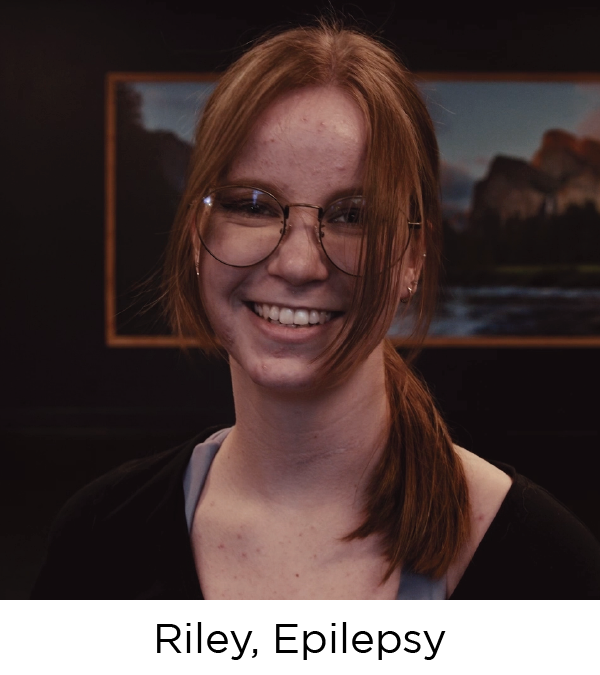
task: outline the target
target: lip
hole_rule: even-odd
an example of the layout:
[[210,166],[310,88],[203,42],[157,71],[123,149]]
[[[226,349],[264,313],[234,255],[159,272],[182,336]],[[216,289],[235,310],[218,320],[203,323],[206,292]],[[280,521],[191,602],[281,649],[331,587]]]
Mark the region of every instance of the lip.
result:
[[254,300],[246,300],[242,302],[251,308],[253,304],[265,305],[264,304],[288,308],[294,310],[301,310],[303,309],[329,312],[335,315],[341,314],[342,312],[338,310],[334,310],[323,307],[305,304],[300,305],[296,305],[293,303],[288,303],[279,301],[275,302],[269,301],[252,299]]
[[[245,310],[249,313],[251,323],[266,337],[273,341],[288,344],[305,344],[314,340],[317,340],[329,332],[341,318],[342,314],[338,313],[330,319],[327,323],[296,327],[272,322],[258,316],[248,304],[244,303]],[[304,307],[300,307],[297,309],[304,309]]]

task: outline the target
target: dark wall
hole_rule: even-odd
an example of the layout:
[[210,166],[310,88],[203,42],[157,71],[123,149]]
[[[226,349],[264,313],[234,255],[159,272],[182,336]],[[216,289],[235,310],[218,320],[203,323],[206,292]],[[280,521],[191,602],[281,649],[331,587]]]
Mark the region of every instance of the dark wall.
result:
[[[0,485],[0,597],[25,597],[38,567],[50,521],[72,490],[114,465],[155,448],[165,448],[208,425],[231,420],[233,404],[225,365],[196,356],[190,361],[173,350],[105,348],[103,335],[104,79],[108,71],[222,71],[266,27],[303,20],[317,5],[267,11],[257,2],[235,11],[229,3],[95,2],[34,4],[21,1],[0,9],[0,77],[2,120],[2,232],[5,244],[1,249],[3,366],[0,408],[3,466]],[[507,461],[554,492],[600,534],[600,517],[593,479],[598,440],[596,383],[600,380],[599,350],[437,349],[424,351],[417,364],[433,390],[460,443],[484,456]],[[395,45],[412,69],[441,71],[600,71],[600,9],[546,9],[541,14],[522,7],[519,13],[497,6],[494,17],[484,5],[480,13],[450,8],[440,15],[422,2],[408,8],[384,2],[380,13],[367,13],[354,4],[346,9]]]

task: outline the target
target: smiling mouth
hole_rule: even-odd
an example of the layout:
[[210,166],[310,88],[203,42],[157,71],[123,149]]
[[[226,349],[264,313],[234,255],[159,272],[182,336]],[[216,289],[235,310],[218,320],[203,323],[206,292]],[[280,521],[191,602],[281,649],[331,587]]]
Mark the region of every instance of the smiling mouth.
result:
[[330,321],[333,317],[341,314],[341,312],[324,311],[313,309],[294,309],[281,306],[262,303],[249,303],[250,309],[258,316],[272,323],[289,326],[296,328],[324,324]]

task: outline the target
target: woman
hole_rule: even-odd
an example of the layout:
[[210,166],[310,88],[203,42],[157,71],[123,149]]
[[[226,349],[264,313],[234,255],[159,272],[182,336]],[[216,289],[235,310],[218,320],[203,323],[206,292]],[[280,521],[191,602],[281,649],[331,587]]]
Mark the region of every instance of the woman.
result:
[[425,332],[436,295],[441,233],[437,147],[430,118],[410,75],[381,44],[355,31],[323,26],[291,30],[259,43],[225,73],[208,104],[199,125],[189,181],[173,232],[167,264],[167,302],[176,334],[197,337],[205,349],[224,348],[231,367],[236,416],[234,428],[204,434],[174,451],[123,467],[86,488],[63,512],[35,591],[35,597],[286,598],[600,597],[600,549],[591,534],[550,497],[508,468],[494,466],[453,444],[429,394],[384,337],[399,306],[414,305],[416,340]]

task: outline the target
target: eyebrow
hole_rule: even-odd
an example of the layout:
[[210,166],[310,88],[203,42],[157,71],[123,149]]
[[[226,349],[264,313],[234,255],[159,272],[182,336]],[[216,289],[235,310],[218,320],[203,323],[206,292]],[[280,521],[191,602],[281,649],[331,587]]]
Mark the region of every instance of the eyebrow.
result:
[[[256,188],[269,193],[285,204],[289,201],[284,195],[286,191],[274,182],[268,183],[256,178],[249,178],[239,177],[233,181],[227,178],[223,181],[217,186],[219,187],[230,185],[237,185]],[[353,186],[341,190],[337,190],[330,194],[328,198],[322,206],[327,206],[335,202],[340,199],[347,197],[362,196],[362,186]]]

